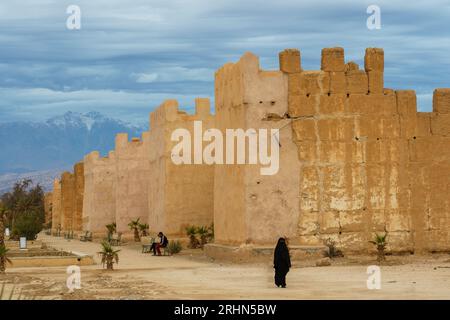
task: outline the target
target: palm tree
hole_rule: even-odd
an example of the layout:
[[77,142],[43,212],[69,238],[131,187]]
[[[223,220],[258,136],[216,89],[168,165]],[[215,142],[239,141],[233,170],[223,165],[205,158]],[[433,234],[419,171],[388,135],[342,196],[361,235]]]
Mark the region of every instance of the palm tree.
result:
[[194,226],[190,226],[186,228],[186,234],[188,235],[190,239],[190,243],[189,247],[193,249],[197,248],[199,244],[199,242],[197,238],[196,237],[197,228]]
[[207,228],[203,226],[197,228],[196,233],[200,235],[200,244],[202,248],[207,242],[207,236],[209,232],[208,228]]
[[139,222],[140,218],[136,219],[138,220],[132,220],[128,225],[130,229],[134,231],[134,241],[136,242],[140,242],[140,236],[139,232],[140,224]]
[[149,225],[147,224],[139,224],[139,228],[141,233],[141,236],[146,237],[144,236],[148,236]]
[[106,227],[108,231],[107,232],[107,240],[110,241],[112,237],[112,236],[116,231],[116,223],[114,222],[105,226]]
[[121,250],[114,250],[109,242],[105,241],[101,242],[102,247],[102,251],[98,252],[98,253],[102,258],[101,263],[102,261],[102,265],[104,268],[106,263],[106,269],[109,270],[113,270],[113,266],[114,262],[117,263],[119,262],[119,258],[118,253]]
[[4,244],[2,245],[0,245],[0,274],[4,273],[6,269],[6,263],[12,264],[12,262],[6,255],[9,250],[9,249],[6,248]]
[[12,263],[10,259],[6,257],[6,252],[7,254],[8,250],[5,245],[4,239],[5,233],[5,225],[6,217],[4,213],[6,211],[0,203],[0,273],[4,273],[6,268],[6,263]]
[[374,241],[368,241],[371,243],[375,245],[376,245],[377,251],[377,261],[380,262],[385,261],[385,249],[387,245],[387,241],[386,241],[388,233],[386,229],[385,228],[385,233],[384,235],[376,234],[375,235]]

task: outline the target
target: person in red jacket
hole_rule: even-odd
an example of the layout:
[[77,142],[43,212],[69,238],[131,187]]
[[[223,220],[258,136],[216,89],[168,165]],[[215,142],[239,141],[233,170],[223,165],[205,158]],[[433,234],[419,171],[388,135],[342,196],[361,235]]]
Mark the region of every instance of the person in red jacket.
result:
[[152,244],[153,255],[157,255],[156,254],[157,251],[159,257],[161,254],[160,248],[162,247],[163,248],[167,247],[168,243],[168,240],[166,236],[161,232],[159,232],[158,235],[159,239],[160,237],[160,242],[158,243],[156,242]]

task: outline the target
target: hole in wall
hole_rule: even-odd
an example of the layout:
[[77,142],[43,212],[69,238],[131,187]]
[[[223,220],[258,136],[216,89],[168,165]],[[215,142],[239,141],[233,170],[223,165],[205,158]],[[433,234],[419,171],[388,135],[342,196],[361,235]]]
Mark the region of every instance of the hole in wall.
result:
[[347,98],[351,96],[349,95],[351,94],[347,93]]
[[327,92],[329,93],[326,95],[331,96],[331,92]]
[[415,141],[416,137],[416,136],[414,136],[413,138]]
[[264,101],[259,101],[260,104],[264,103],[262,102]]
[[275,105],[276,102],[275,101],[271,101],[271,105]]
[[307,92],[306,97],[309,97],[310,95],[310,93],[308,93]]
[[354,137],[356,138],[354,139],[358,141],[360,139],[358,137]]

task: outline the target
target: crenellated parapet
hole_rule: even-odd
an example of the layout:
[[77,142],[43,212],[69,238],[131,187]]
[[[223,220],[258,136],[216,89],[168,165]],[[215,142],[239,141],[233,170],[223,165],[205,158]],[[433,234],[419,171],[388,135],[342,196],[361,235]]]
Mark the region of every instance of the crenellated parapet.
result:
[[166,100],[159,106],[155,110],[150,113],[150,132],[155,128],[166,125],[170,123],[177,122],[184,122],[199,120],[209,120],[212,116],[211,111],[210,102],[208,98],[195,98],[195,113],[191,114],[179,109],[179,105],[177,100],[172,99]]

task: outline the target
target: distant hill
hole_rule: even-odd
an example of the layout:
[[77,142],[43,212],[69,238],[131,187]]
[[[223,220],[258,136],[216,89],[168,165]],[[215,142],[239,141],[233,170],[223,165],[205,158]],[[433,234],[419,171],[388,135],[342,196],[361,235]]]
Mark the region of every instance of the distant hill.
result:
[[18,122],[0,123],[0,194],[10,189],[15,181],[29,177],[34,177],[35,182],[40,182],[47,190],[51,180],[61,172],[71,168],[73,164],[83,159],[84,155],[94,150],[98,150],[102,155],[106,155],[109,151],[114,149],[114,141],[116,133],[125,132],[131,137],[139,137],[143,131],[148,130],[147,126],[136,126],[114,119],[106,117],[96,112],[82,113],[68,112],[63,115],[51,118],[44,122]]

